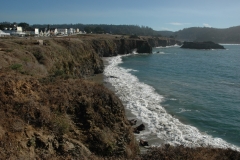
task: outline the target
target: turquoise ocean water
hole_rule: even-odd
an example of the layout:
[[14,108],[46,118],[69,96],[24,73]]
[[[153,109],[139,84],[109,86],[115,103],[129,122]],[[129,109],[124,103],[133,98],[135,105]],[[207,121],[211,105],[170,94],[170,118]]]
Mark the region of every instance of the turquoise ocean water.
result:
[[135,115],[149,125],[151,132],[156,133],[159,138],[165,140],[165,143],[169,143],[174,145],[199,146],[209,145],[222,148],[231,147],[239,150],[240,144],[240,45],[223,45],[227,50],[198,50],[182,49],[178,46],[154,48],[152,54],[134,54],[126,56],[109,58],[109,66],[106,67],[104,74],[108,77],[107,80],[115,87],[120,99],[126,103],[126,107],[132,111]]

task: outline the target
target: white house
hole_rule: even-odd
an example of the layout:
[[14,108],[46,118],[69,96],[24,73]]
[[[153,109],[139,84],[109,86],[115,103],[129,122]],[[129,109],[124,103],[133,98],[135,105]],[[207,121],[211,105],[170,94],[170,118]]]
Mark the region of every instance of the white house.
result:
[[35,28],[34,32],[35,30],[35,35],[39,35],[39,30],[40,29],[36,28]]
[[22,31],[22,27],[17,27],[17,32],[21,33]]
[[70,28],[66,31],[68,31],[68,35],[70,35],[74,33],[74,29],[72,28]]
[[58,28],[57,31],[57,33],[63,35],[67,35],[68,34],[68,30],[66,29]]
[[10,33],[6,33],[1,30],[0,31],[0,37],[10,36]]
[[39,36],[39,29],[37,28],[35,28],[35,36]]

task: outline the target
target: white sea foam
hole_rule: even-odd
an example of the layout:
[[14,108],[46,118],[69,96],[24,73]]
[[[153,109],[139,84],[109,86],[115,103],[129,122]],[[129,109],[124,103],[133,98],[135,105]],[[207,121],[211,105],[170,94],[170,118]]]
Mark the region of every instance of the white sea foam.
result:
[[164,52],[154,52],[154,54],[167,54]]
[[120,55],[116,57],[108,58],[109,65],[105,69],[104,73],[106,77],[110,77],[114,76],[119,78],[106,78],[106,81],[110,83],[114,86],[118,96],[125,103],[125,107],[131,110],[134,115],[135,115],[144,122],[148,124],[150,132],[154,133],[161,139],[166,143],[173,145],[183,145],[191,147],[207,146],[211,146],[221,148],[231,148],[240,151],[239,148],[219,138],[214,138],[211,136],[201,132],[196,128],[192,126],[183,124],[180,121],[169,114],[166,111],[160,104],[164,97],[155,92],[154,88],[139,81],[137,77],[130,74],[130,70],[118,66],[118,64],[122,63],[122,59]]
[[219,44],[222,45],[240,45],[240,44]]
[[191,110],[187,110],[183,108],[179,108],[180,111],[176,113],[190,112],[191,112]]
[[180,47],[182,46],[176,44],[174,45],[169,46],[161,47],[163,46],[155,47],[156,48],[167,48],[176,47]]

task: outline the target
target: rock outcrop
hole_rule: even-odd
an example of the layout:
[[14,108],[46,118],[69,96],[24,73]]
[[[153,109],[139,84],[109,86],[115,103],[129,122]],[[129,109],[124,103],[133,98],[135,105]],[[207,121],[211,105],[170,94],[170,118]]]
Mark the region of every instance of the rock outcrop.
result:
[[220,45],[210,41],[206,42],[184,42],[182,46],[181,47],[181,48],[196,49],[225,49],[224,47]]
[[101,85],[96,84],[82,80],[86,77],[103,72],[104,66],[101,57],[113,56],[131,53],[135,48],[138,53],[151,53],[152,47],[149,42],[143,39],[130,39],[119,36],[85,35],[80,36],[60,38],[48,38],[43,40],[41,44],[35,39],[6,38],[0,40],[0,118],[0,159],[88,159],[95,156],[132,158],[138,154],[139,149],[133,133],[133,129],[125,116],[124,107],[119,99],[110,91]]
[[180,45],[183,44],[179,41],[175,39],[171,38],[155,37],[145,37],[144,39],[148,42],[151,47],[161,47],[172,46],[178,44],[176,45]]
[[16,38],[0,40],[0,104],[0,154],[0,159],[77,159],[88,159],[95,156],[102,156],[107,157],[111,156],[131,158],[137,155],[139,151],[138,144],[135,139],[132,128],[125,116],[124,107],[119,99],[110,91],[103,86],[82,80],[84,77],[103,72],[103,62],[100,56],[113,56],[114,54],[127,53],[132,49],[137,48],[139,52],[150,52],[151,47],[144,41],[116,40],[115,37],[103,39],[95,37],[93,39],[84,37],[69,37],[67,38],[51,38],[43,40],[43,45],[39,45],[36,39],[22,39]]

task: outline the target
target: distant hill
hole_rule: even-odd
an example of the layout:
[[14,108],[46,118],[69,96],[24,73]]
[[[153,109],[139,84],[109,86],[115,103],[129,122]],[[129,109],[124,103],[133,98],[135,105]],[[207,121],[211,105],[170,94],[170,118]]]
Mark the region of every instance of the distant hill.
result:
[[24,30],[27,30],[33,28],[49,28],[47,27],[54,28],[78,28],[82,31],[86,31],[88,33],[94,33],[99,34],[106,33],[120,35],[129,35],[148,36],[167,37],[176,38],[177,40],[184,41],[211,41],[217,43],[236,43],[240,44],[240,26],[230,27],[231,28],[222,29],[202,27],[197,27],[185,28],[185,29],[174,32],[170,31],[157,31],[147,26],[131,25],[116,25],[110,24],[112,25],[106,24],[80,24],[82,23],[74,24],[54,24],[50,25],[46,24],[35,24],[30,26],[29,24],[23,22],[18,24],[14,22],[15,23],[5,22],[0,22],[0,30],[4,30],[5,26],[7,28],[13,28],[17,25],[22,26]]
[[197,27],[187,28],[173,33],[173,36],[176,36],[178,40],[185,41],[212,41],[218,43],[236,43],[240,44],[240,26],[235,26],[237,27],[232,27],[224,29],[209,28],[203,27],[205,28]]

